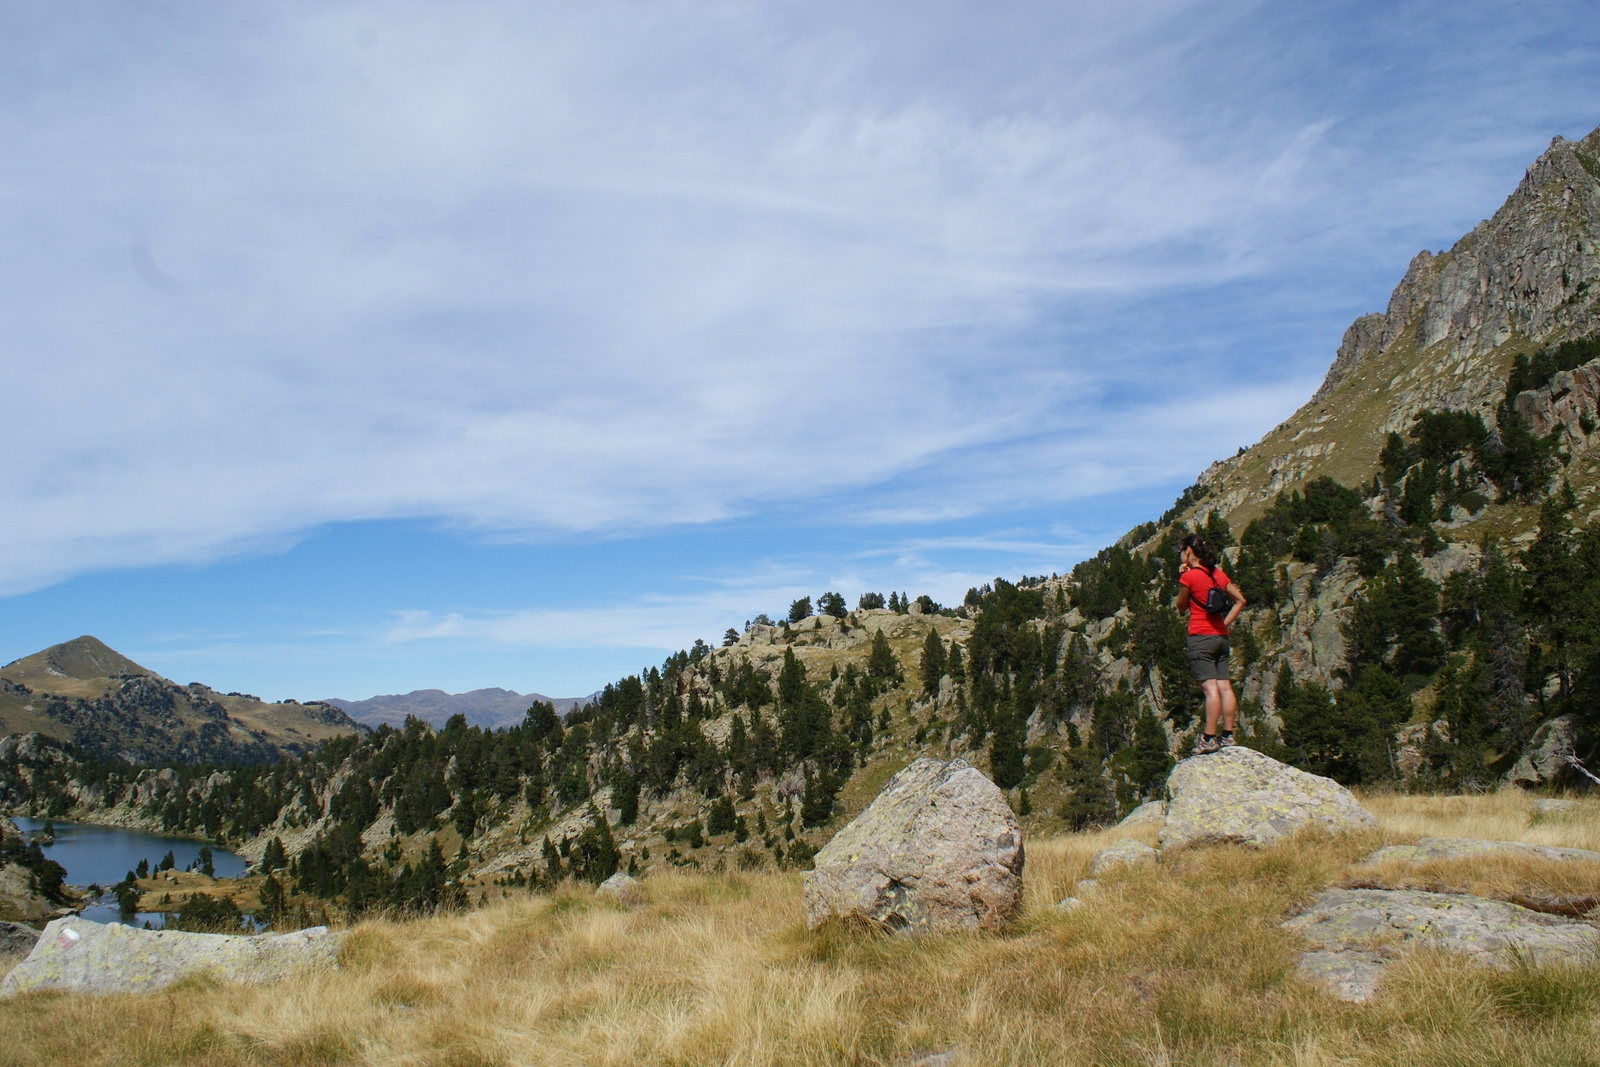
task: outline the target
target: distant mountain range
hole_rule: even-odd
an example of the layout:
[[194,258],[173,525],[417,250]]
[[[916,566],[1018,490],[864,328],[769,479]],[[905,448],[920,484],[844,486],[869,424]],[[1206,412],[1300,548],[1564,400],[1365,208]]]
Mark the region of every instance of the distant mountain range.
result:
[[453,714],[463,714],[469,724],[492,730],[521,723],[529,706],[535,702],[550,702],[559,714],[564,714],[594,697],[551,697],[536,693],[521,694],[501,688],[485,688],[457,694],[450,694],[438,689],[417,690],[404,694],[381,695],[358,701],[330,698],[323,702],[340,709],[356,721],[369,726],[385,723],[400,726],[409,715],[440,729]]
[[266,702],[245,693],[218,693],[199,682],[181,686],[117,653],[95,637],[84,635],[0,667],[0,736],[33,732],[74,743],[100,757],[120,757],[133,762],[268,762],[309,750],[322,740],[359,730],[358,724],[337,708],[322,703]]

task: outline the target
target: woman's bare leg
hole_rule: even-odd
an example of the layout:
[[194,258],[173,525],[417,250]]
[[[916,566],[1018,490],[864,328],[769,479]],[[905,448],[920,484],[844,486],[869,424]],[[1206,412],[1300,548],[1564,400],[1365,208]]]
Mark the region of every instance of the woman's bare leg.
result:
[[1220,686],[1226,684],[1213,679],[1209,679],[1200,682],[1205,695],[1205,734],[1209,736],[1215,736],[1219,714],[1224,706]]
[[1220,696],[1220,709],[1224,732],[1231,733],[1235,731],[1237,712],[1237,700],[1229,680],[1218,680],[1215,684]]

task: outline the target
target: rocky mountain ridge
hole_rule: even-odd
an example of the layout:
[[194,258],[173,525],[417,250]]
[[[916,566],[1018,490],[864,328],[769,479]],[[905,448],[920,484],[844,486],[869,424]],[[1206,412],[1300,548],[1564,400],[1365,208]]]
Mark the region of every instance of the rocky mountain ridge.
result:
[[404,694],[380,695],[357,701],[334,698],[324,699],[323,703],[339,708],[356,721],[374,727],[384,723],[401,727],[408,716],[414,716],[439,730],[453,714],[463,714],[469,724],[490,729],[504,728],[521,722],[529,706],[536,702],[551,704],[559,714],[564,714],[592,699],[596,694],[585,697],[551,697],[538,693],[523,694],[501,688],[485,688],[452,695],[440,689],[417,690]]

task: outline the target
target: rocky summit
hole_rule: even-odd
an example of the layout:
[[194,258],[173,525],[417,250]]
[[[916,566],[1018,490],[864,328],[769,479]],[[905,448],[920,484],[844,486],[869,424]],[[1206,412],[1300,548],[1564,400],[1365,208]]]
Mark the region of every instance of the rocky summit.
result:
[[996,929],[1004,925],[1020,906],[1024,854],[1021,830],[1003,794],[986,776],[962,760],[919,759],[893,777],[873,802],[833,838],[816,856],[815,868],[804,876],[804,897],[807,925],[814,928],[831,919],[862,919],[895,931],[922,932],[955,929]]
[[1159,839],[1162,849],[1196,843],[1225,842],[1265,845],[1307,826],[1334,831],[1376,828],[1376,819],[1342,786],[1328,778],[1309,774],[1245,747],[1230,747],[1209,755],[1190,758],[1175,767],[1166,785],[1170,797]]
[[49,989],[95,993],[143,992],[160,989],[189,974],[205,971],[229,981],[260,982],[284,979],[303,966],[332,964],[344,935],[319,927],[274,935],[245,936],[142,930],[115,924],[98,924],[70,916],[49,923],[26,959],[0,981],[0,997],[27,991]]

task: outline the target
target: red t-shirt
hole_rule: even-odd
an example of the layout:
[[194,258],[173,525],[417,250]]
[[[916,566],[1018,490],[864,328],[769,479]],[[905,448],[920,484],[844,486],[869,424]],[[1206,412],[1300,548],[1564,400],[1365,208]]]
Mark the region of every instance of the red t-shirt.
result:
[[1192,635],[1228,636],[1228,630],[1224,620],[1226,613],[1210,615],[1205,612],[1203,605],[1213,583],[1225,592],[1231,581],[1219,566],[1210,576],[1202,566],[1185,570],[1179,577],[1179,581],[1188,588],[1190,593],[1188,633]]

